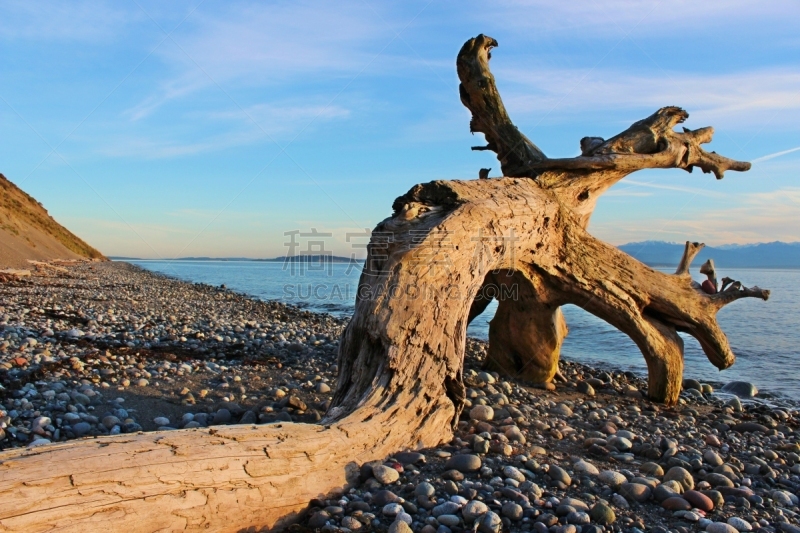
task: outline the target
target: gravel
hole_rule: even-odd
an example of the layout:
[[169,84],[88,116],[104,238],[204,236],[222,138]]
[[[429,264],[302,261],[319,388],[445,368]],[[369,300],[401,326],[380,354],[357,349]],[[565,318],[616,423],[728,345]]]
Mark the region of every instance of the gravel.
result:
[[[646,381],[633,374],[562,361],[560,371],[567,381],[537,387],[482,370],[487,343],[467,338],[464,378],[468,400],[451,441],[432,449],[406,451],[362,466],[360,482],[324,499],[312,500],[299,527],[320,530],[442,533],[520,531],[543,533],[743,533],[799,533],[800,455],[800,414],[794,404],[762,400],[747,382],[728,387],[687,379],[677,407],[668,408],[646,401]],[[256,300],[221,288],[169,279],[123,263],[83,263],[25,280],[0,284],[0,448],[46,446],[52,442],[111,434],[223,424],[318,421],[328,408],[337,381],[336,351],[346,320],[277,303]]]
[[202,427],[210,425],[286,421],[316,422],[327,409],[336,379],[336,350],[346,321],[332,316],[311,313],[276,302],[263,302],[210,285],[184,283],[123,263],[79,263],[68,266],[68,271],[34,275],[28,280],[0,284],[0,448],[25,447],[45,438],[53,442],[85,437],[167,428]]

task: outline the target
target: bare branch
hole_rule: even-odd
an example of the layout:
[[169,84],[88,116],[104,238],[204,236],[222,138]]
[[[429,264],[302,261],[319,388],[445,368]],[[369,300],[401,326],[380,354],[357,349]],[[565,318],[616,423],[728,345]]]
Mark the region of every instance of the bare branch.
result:
[[514,126],[506,111],[487,63],[491,57],[491,48],[499,46],[495,39],[481,34],[465,43],[457,57],[457,70],[461,82],[459,89],[462,103],[471,111],[473,116],[470,125],[470,131],[484,133],[487,143],[486,147],[473,147],[473,150],[491,150],[497,153],[503,175],[513,177],[532,177],[530,166],[546,158],[543,152]]
[[683,130],[685,135],[692,137],[698,144],[703,144],[711,142],[715,130],[711,127],[706,127],[693,130],[684,127]]
[[690,130],[685,128],[683,133],[675,132],[672,128],[686,119],[689,115],[682,109],[674,106],[662,108],[649,117],[633,124],[629,129],[602,143],[593,142],[593,147],[587,150],[584,146],[587,138],[582,139],[582,157],[559,159],[547,159],[533,165],[532,169],[539,172],[547,170],[615,170],[628,173],[647,168],[681,168],[691,173],[696,166],[706,173],[713,172],[718,179],[723,178],[725,170],[746,171],[752,167],[750,163],[730,159],[702,149],[700,145],[711,141],[714,131],[711,127]]
[[687,241],[685,245],[685,249],[675,274],[681,276],[685,276],[689,274],[689,268],[692,262],[699,252],[705,247],[704,243],[693,242]]
[[735,280],[729,277],[724,277],[722,280],[722,284],[720,290],[722,292],[727,290],[729,286],[734,287],[738,290],[741,286],[741,282]]
[[767,301],[770,295],[770,290],[762,289],[756,286],[751,288],[743,287],[739,281],[735,282],[727,289],[710,296],[713,302],[720,308],[732,302],[742,298],[758,298]]
[[[581,140],[581,156],[574,158],[548,159],[543,152],[514,126],[505,108],[489,68],[490,50],[499,45],[495,39],[481,34],[465,43],[458,55],[457,65],[462,103],[472,112],[471,131],[484,133],[488,144],[472,150],[495,150],[502,165],[503,175],[513,177],[536,177],[547,171],[589,171],[610,170],[619,172],[616,179],[635,171],[648,168],[681,168],[691,173],[695,166],[721,180],[726,170],[745,171],[750,169],[750,163],[730,159],[702,149],[699,145],[711,142],[714,131],[711,127],[676,132],[672,128],[688,119],[688,113],[679,107],[673,106],[661,108],[652,115],[635,123],[628,129],[606,141],[598,137],[586,137]],[[549,182],[552,187],[562,186],[561,181],[583,177],[570,174]]]

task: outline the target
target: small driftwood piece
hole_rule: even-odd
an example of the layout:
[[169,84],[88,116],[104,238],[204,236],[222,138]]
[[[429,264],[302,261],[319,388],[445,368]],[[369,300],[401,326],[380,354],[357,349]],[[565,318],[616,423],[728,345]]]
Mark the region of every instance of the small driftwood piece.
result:
[[4,283],[16,281],[20,281],[22,279],[31,277],[31,271],[26,269],[4,269],[0,271],[0,282]]

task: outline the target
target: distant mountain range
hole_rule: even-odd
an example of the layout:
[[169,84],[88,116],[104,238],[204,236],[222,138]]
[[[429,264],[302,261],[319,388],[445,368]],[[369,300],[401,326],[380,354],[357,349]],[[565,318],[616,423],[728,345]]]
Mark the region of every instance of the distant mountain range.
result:
[[[729,268],[800,268],[800,242],[793,243],[773,242],[741,245],[731,244],[704,248],[694,261],[693,265],[700,265],[711,257],[718,266]],[[677,266],[684,249],[684,244],[661,241],[645,241],[620,245],[619,249],[650,266]],[[299,262],[318,263],[322,262],[343,263],[350,263],[353,258],[340,256],[298,255],[292,257],[282,256],[269,259],[257,259],[242,257],[213,258],[209,257],[188,257],[168,260],[172,261],[251,261],[274,262]],[[114,260],[139,260],[138,258],[124,257],[109,257]],[[358,259],[359,263],[364,259]]]
[[[740,245],[723,245],[714,247],[708,246],[703,249],[694,261],[693,265],[700,265],[711,257],[717,266],[729,268],[800,268],[800,242],[787,243],[777,242]],[[666,242],[662,241],[643,241],[645,242],[630,243],[619,246],[619,249],[650,266],[676,266],[681,258],[684,248],[684,244]]]

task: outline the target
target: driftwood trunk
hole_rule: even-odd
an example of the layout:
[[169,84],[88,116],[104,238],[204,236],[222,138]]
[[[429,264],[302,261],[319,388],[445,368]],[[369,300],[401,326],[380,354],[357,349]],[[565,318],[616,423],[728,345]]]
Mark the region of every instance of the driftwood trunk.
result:
[[672,403],[680,391],[683,346],[676,331],[685,331],[697,338],[711,361],[723,369],[735,360],[714,315],[724,304],[744,296],[767,297],[768,291],[738,288],[711,295],[701,292],[688,275],[688,266],[702,245],[689,244],[677,275],[658,273],[587,233],[585,229],[598,194],[626,174],[639,168],[700,166],[715,171],[745,166],[702,151],[696,143],[710,141],[710,133],[676,133],[670,128],[686,114],[676,108],[665,108],[611,141],[593,141],[583,157],[550,161],[510,123],[488,72],[488,50],[497,43],[481,35],[467,43],[459,56],[462,98],[473,113],[472,130],[483,132],[511,177],[487,180],[434,182],[417,186],[394,202],[394,214],[375,228],[360,282],[355,313],[344,334],[339,353],[340,376],[330,412],[318,426],[286,423],[263,426],[232,426],[96,438],[0,454],[0,531],[252,531],[280,527],[295,519],[311,500],[354,484],[361,464],[399,450],[433,446],[450,439],[464,402],[462,371],[467,325],[494,297],[501,301],[490,327],[489,366],[531,381],[548,381],[555,374],[566,327],[559,307],[572,302],[628,333],[641,349],[648,363],[650,397]]
[[[702,149],[701,145],[712,141],[713,127],[675,132],[672,128],[688,119],[688,113],[677,107],[665,107],[608,140],[597,137],[584,137],[580,142],[581,156],[567,159],[550,159],[513,125],[506,111],[489,68],[491,50],[499,44],[490,37],[480,35],[464,44],[457,58],[461,101],[472,113],[470,131],[484,133],[487,143],[472,150],[493,150],[497,155],[504,175],[529,179],[552,194],[569,214],[568,227],[586,229],[599,196],[614,184],[633,172],[648,168],[678,168],[691,172],[697,167],[721,180],[726,170],[747,171],[750,163],[732,160]],[[695,308],[690,293],[670,295],[669,310],[647,302],[639,285],[645,278],[631,278],[621,272],[611,272],[606,288],[620,292],[633,308],[597,309],[596,295],[585,301],[569,301],[602,318],[630,336],[642,351],[648,365],[650,398],[670,405],[676,402],[680,391],[683,366],[683,342],[676,332],[685,331],[696,337],[712,363],[720,369],[729,367],[735,361],[724,335],[717,328],[714,316],[719,306],[742,297],[768,298],[769,292],[757,288],[740,290],[742,284],[734,283],[713,296],[706,309]],[[534,284],[517,300],[499,300],[498,312],[490,324],[490,345],[486,366],[511,376],[536,381],[549,381],[556,374],[560,349],[567,327],[558,309],[559,301],[546,286]],[[677,284],[702,294],[701,286],[691,281],[687,268],[703,245],[688,242],[677,275],[682,280]],[[601,251],[585,251],[565,268],[568,274],[576,275],[575,267],[605,267],[609,258]],[[483,298],[474,304],[470,317],[475,316],[490,303]],[[495,274],[486,278],[487,286],[497,285]],[[574,255],[572,248],[565,248],[561,253]],[[678,286],[661,287],[668,292]]]

